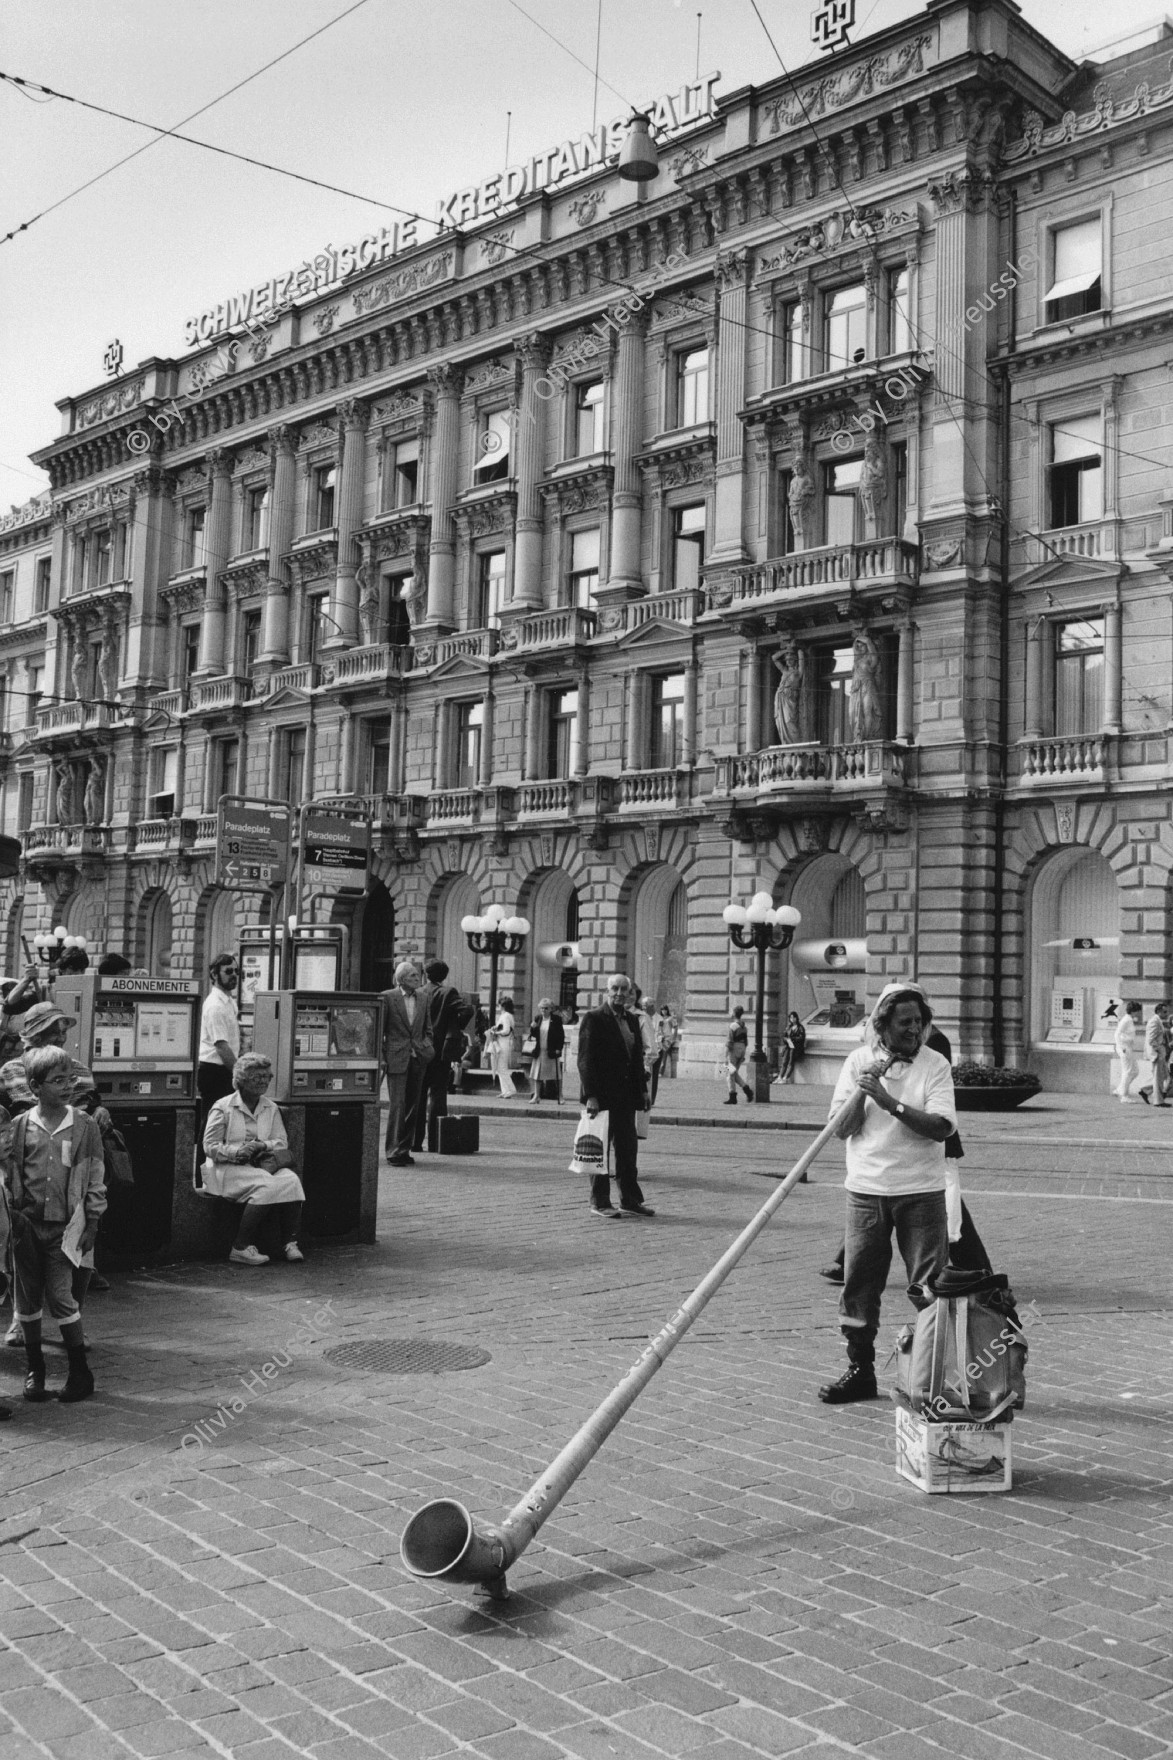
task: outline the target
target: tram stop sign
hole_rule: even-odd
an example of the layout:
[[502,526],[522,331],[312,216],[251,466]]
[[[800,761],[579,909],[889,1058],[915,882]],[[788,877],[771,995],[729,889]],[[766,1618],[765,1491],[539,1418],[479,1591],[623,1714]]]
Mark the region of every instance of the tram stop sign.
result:
[[350,819],[303,807],[300,843],[304,878],[315,881],[331,894],[363,894],[366,888],[371,842],[371,823],[369,819]]
[[286,803],[260,802],[237,796],[222,796],[217,806],[216,884],[230,890],[255,892],[280,887],[288,879],[291,847],[291,809]]

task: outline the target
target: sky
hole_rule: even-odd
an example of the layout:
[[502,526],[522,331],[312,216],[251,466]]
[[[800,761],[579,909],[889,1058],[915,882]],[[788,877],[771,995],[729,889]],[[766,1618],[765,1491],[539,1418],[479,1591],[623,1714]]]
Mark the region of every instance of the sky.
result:
[[[107,344],[121,341],[126,371],[144,358],[182,354],[184,319],[330,245],[356,240],[394,219],[381,202],[433,215],[437,199],[590,127],[618,115],[691,79],[699,72],[722,72],[716,94],[777,77],[780,66],[751,0],[60,0],[58,0],[0,0],[0,70],[162,127],[172,127],[278,57],[285,57],[192,122],[186,133],[353,192],[333,194],[79,107],[0,84],[0,236],[41,218],[0,246],[0,512],[49,486],[28,456],[61,432],[56,400],[102,384]],[[1161,14],[1151,0],[1020,0],[1025,18],[1075,58]],[[811,0],[758,0],[758,9],[788,69],[811,63]],[[856,40],[923,11],[921,0],[857,0]],[[148,149],[75,196],[70,192],[148,142]]]

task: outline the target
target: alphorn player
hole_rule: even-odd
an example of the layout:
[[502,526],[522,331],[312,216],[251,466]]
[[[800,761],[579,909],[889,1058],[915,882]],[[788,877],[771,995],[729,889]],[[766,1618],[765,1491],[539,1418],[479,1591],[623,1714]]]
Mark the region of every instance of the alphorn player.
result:
[[858,1047],[846,1060],[832,1099],[831,1117],[856,1095],[836,1134],[846,1142],[846,1248],[840,1318],[849,1367],[839,1379],[819,1389],[819,1398],[830,1405],[876,1398],[875,1351],[881,1300],[891,1262],[893,1231],[905,1265],[910,1300],[917,1309],[931,1301],[925,1288],[948,1264],[945,1141],[958,1127],[949,1061],[924,1043],[933,1017],[924,989],[907,981],[886,986],[877,1001],[869,1024],[875,1044]]

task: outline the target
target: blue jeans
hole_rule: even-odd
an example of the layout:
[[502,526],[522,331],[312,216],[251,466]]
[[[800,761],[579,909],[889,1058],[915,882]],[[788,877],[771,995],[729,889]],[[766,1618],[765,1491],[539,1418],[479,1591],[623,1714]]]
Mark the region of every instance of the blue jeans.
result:
[[847,1191],[846,1198],[846,1246],[843,1290],[839,1306],[841,1326],[849,1340],[873,1343],[879,1327],[881,1297],[891,1263],[893,1228],[907,1273],[909,1298],[917,1308],[927,1304],[919,1291],[947,1266],[949,1257],[945,1192],[924,1192],[889,1198]]

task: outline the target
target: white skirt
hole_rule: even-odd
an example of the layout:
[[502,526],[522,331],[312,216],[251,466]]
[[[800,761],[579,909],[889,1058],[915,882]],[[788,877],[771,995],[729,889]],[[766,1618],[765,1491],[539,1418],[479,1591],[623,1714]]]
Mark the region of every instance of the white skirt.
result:
[[295,1171],[286,1168],[271,1174],[250,1164],[237,1164],[207,1160],[202,1165],[203,1188],[211,1194],[238,1203],[250,1202],[265,1205],[304,1201],[304,1190]]

